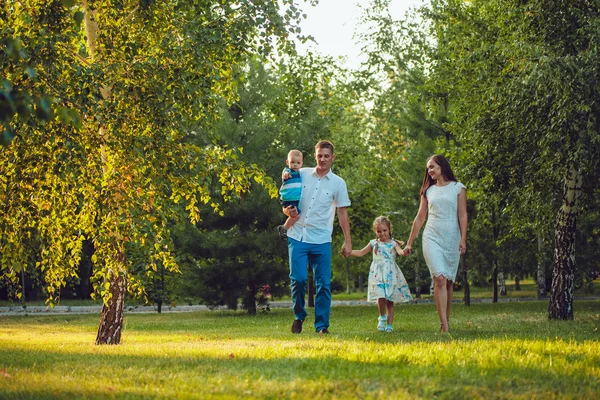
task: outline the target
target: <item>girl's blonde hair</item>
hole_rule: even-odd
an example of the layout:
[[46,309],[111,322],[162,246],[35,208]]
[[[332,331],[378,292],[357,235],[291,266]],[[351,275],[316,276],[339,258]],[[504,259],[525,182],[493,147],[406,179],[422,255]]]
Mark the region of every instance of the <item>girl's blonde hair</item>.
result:
[[[392,224],[388,217],[384,216],[379,216],[374,220],[373,225],[373,230],[376,231],[377,226],[382,225],[382,224],[387,226],[390,236],[390,240],[392,237]],[[394,239],[393,240],[401,246],[403,246],[405,242]],[[377,249],[378,245],[376,245],[372,251],[377,252]]]
[[373,230],[376,230],[377,226],[383,224],[387,226],[391,236],[392,229],[392,225],[390,220],[385,216],[379,216],[374,220],[373,225]]

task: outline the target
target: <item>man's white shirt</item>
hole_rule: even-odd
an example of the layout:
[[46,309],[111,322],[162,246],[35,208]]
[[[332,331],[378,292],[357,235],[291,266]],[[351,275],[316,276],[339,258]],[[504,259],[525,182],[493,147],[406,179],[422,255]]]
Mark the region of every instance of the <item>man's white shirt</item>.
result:
[[345,181],[330,170],[326,175],[320,178],[317,174],[316,168],[301,168],[300,173],[302,181],[302,194],[299,204],[300,218],[287,232],[288,237],[298,241],[313,244],[321,244],[331,242],[332,231],[336,208],[351,206]]

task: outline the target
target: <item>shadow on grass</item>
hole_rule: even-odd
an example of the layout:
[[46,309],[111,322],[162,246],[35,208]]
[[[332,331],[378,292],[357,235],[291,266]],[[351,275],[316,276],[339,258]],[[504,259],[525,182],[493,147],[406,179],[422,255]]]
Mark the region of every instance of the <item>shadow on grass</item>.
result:
[[[260,382],[270,382],[271,389],[287,398],[290,382],[300,381],[309,386],[318,386],[323,382],[343,382],[344,389],[360,397],[384,391],[406,391],[417,396],[461,397],[470,394],[476,397],[520,397],[533,390],[538,396],[563,397],[592,396],[598,388],[597,376],[585,374],[575,369],[568,371],[539,366],[520,365],[511,358],[499,359],[496,363],[483,365],[475,361],[468,363],[449,362],[442,364],[428,363],[423,360],[411,363],[408,357],[366,362],[347,359],[343,357],[287,357],[272,359],[257,357],[232,356],[225,354],[221,357],[201,355],[191,356],[162,356],[101,354],[72,354],[67,354],[56,351],[30,351],[21,349],[17,351],[0,349],[3,368],[25,384],[30,376],[39,374],[50,379],[44,388],[34,384],[26,386],[0,384],[0,398],[66,398],[93,397],[142,398],[172,396],[225,396],[244,389],[263,395]],[[61,389],[61,376],[65,373],[79,382],[78,388]],[[566,355],[558,349],[546,355],[558,362]],[[184,393],[178,392],[178,385],[184,385]],[[597,359],[589,360],[598,365]],[[227,387],[219,387],[224,381]]]

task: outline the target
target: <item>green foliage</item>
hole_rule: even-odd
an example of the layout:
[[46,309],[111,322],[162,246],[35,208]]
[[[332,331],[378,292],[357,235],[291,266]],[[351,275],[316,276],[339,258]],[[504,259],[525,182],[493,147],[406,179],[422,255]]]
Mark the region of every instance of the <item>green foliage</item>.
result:
[[[54,52],[44,48],[48,42],[68,42],[77,36],[80,22],[77,21],[72,12],[57,1],[50,2],[44,11],[38,14],[29,12],[28,7],[14,1],[6,1],[0,9],[0,63],[2,70],[0,85],[0,144],[8,145],[19,131],[18,124],[42,125],[54,118],[57,113],[62,123],[79,125],[78,115],[73,110],[58,102],[52,89],[43,85],[41,81],[47,78],[47,73],[59,56]],[[62,21],[57,27],[60,31],[51,26],[53,18]]]
[[[188,218],[195,223],[201,219],[200,208],[208,204],[207,213],[222,213],[222,203],[237,198],[255,182],[264,182],[264,172],[240,160],[238,150],[220,144],[209,133],[219,115],[219,106],[223,99],[233,101],[238,80],[235,70],[248,53],[289,50],[288,32],[302,17],[291,1],[284,0],[281,11],[277,1],[246,3],[223,1],[218,4],[208,1],[132,2],[102,1],[4,2],[0,12],[3,49],[2,55],[3,85],[2,127],[19,134],[0,154],[0,196],[5,208],[0,227],[1,277],[16,280],[19,271],[28,265],[29,250],[23,246],[28,238],[37,234],[41,243],[36,268],[44,273],[50,303],[55,300],[68,278],[76,276],[83,240],[94,241],[93,279],[97,293],[108,302],[111,277],[124,274],[130,278],[129,288],[136,294],[144,293],[140,282],[131,272],[142,266],[149,275],[160,265],[168,271],[177,271],[170,231],[171,222]],[[34,123],[19,111],[16,92],[21,93],[43,124]]]
[[[244,72],[244,83],[239,88],[239,99],[226,110],[226,116],[219,125],[216,134],[220,143],[245,148],[242,157],[249,164],[261,166],[269,175],[268,182],[280,182],[288,150],[295,148],[303,151],[305,167],[314,166],[314,144],[320,139],[333,139],[340,162],[336,159],[335,172],[351,170],[344,168],[344,163],[364,157],[361,145],[347,135],[355,131],[363,116],[354,110],[358,102],[356,96],[350,97],[351,92],[344,81],[344,71],[330,60],[309,54],[303,57],[289,57],[271,68],[261,59],[250,59]],[[190,243],[186,239],[181,250],[192,259],[183,272],[191,277],[183,288],[187,295],[197,294],[210,304],[226,304],[234,309],[240,300],[251,313],[255,312],[254,303],[264,301],[261,288],[267,285],[272,296],[282,295],[287,288],[289,271],[286,246],[279,239],[275,228],[286,220],[278,201],[259,187],[254,187],[237,202],[225,207],[225,217],[220,219],[206,218],[197,225],[197,232],[184,234],[196,238]]]
[[[425,15],[431,22],[431,33],[436,39],[436,67],[432,69],[432,80],[449,91],[453,119],[448,128],[461,142],[462,164],[471,181],[470,192],[477,200],[481,222],[489,224],[494,233],[493,251],[497,256],[508,251],[524,263],[526,258],[517,255],[533,252],[526,247],[540,234],[548,241],[552,241],[549,230],[560,207],[564,205],[563,180],[573,171],[581,173],[584,182],[591,182],[598,167],[598,110],[594,109],[598,92],[597,45],[600,39],[597,28],[600,18],[597,5],[587,2],[537,1],[513,2],[500,0],[465,2],[458,1],[434,2]],[[583,197],[583,203],[594,201],[592,197]],[[584,192],[590,193],[589,184],[584,184]],[[563,227],[557,223],[557,237]],[[575,225],[563,228],[574,232]],[[558,257],[555,266],[564,263]],[[578,210],[575,202],[573,212],[577,215]],[[579,264],[588,270],[590,264]],[[575,257],[573,252],[567,258]]]
[[[375,90],[373,116],[377,120],[378,141],[383,144],[375,153],[382,158],[392,150],[390,160],[400,160],[399,175],[394,181],[397,190],[405,190],[394,199],[404,199],[404,193],[417,193],[420,184],[419,167],[428,155],[439,151],[449,156],[457,177],[467,185],[469,199],[477,216],[470,212],[468,255],[469,265],[481,276],[486,276],[497,261],[504,272],[534,274],[537,262],[530,256],[538,252],[535,245],[538,235],[547,243],[552,243],[551,229],[561,202],[564,176],[574,168],[582,173],[586,182],[594,182],[598,168],[598,112],[593,108],[598,96],[597,74],[598,12],[596,4],[576,1],[572,6],[560,1],[434,1],[399,21],[394,21],[388,13],[389,1],[373,1],[364,17],[371,30],[365,37],[369,71],[379,73],[382,90]],[[583,209],[598,207],[592,185],[584,185]],[[397,203],[392,208],[410,210],[403,224],[407,227],[418,206],[413,202]],[[539,260],[550,259],[555,250],[546,244]],[[594,268],[588,256],[581,255],[583,269]],[[403,186],[412,181],[415,188]],[[594,222],[595,216],[582,217]]]

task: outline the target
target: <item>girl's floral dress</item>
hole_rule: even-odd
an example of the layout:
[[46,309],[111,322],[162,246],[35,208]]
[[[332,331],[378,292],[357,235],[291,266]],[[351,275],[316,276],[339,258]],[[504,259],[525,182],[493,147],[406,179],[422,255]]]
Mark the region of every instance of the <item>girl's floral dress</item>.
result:
[[370,269],[368,281],[368,301],[377,301],[380,297],[393,302],[408,302],[413,300],[406,280],[401,270],[395,262],[396,253],[394,247],[396,243],[393,239],[388,242],[381,242],[376,239],[374,239],[369,242],[373,250],[373,260]]

